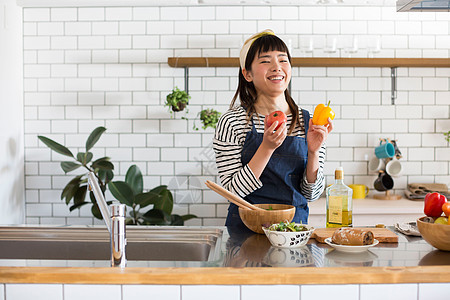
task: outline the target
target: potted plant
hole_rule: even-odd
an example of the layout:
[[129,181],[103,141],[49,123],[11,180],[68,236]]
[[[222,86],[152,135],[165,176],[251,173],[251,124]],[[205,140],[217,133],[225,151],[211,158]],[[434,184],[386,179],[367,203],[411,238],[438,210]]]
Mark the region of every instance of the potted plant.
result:
[[[184,221],[197,217],[193,215],[186,215],[180,216],[172,213],[173,205],[173,198],[172,194],[165,185],[158,186],[147,192],[143,191],[143,177],[140,170],[136,165],[132,165],[127,171],[124,181],[111,181],[114,177],[114,166],[109,157],[103,157],[93,161],[93,153],[89,151],[95,144],[106,130],[104,127],[97,127],[89,136],[85,145],[85,152],[79,152],[76,156],[66,147],[44,136],[37,136],[40,140],[52,150],[58,153],[71,158],[76,161],[67,161],[61,162],[61,167],[65,173],[71,172],[80,168],[85,168],[87,172],[72,179],[64,188],[61,194],[61,200],[65,201],[67,205],[71,205],[69,209],[71,211],[88,204],[92,204],[91,211],[95,218],[103,219],[95,198],[93,192],[89,192],[89,197],[90,201],[86,201],[88,186],[87,173],[94,172],[104,196],[107,187],[115,199],[129,207],[130,216],[127,219],[127,224],[142,225],[184,225]],[[152,209],[142,212],[141,209],[146,208],[152,204]],[[107,201],[108,205],[113,201]]]
[[[217,123],[220,117],[221,113],[216,110],[212,109],[205,109],[201,111],[200,110],[199,116],[200,114],[200,119],[203,124],[202,128],[205,129],[209,127],[215,129],[217,125]],[[194,129],[198,131],[198,129],[194,124]]]
[[187,105],[191,97],[187,93],[186,91],[182,91],[177,87],[175,87],[170,94],[167,95],[166,98],[165,106],[169,106],[172,111],[175,112],[183,111]]
[[450,131],[449,131],[445,133],[444,132],[445,139],[448,141],[446,142],[450,142]]

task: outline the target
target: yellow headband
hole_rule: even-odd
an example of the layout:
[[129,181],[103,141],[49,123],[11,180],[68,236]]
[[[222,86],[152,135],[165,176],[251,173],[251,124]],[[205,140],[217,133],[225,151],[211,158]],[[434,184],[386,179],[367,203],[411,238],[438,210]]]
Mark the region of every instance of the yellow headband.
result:
[[245,63],[248,52],[250,48],[254,41],[263,36],[270,35],[275,35],[275,34],[272,30],[268,29],[261,32],[255,34],[246,40],[240,52],[240,65],[241,69],[245,69]]

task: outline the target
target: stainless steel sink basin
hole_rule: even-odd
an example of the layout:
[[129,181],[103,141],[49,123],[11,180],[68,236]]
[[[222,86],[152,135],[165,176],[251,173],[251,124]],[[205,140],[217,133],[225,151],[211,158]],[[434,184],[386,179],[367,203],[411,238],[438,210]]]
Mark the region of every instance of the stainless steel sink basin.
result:
[[[0,259],[74,260],[110,260],[110,240],[109,233],[105,227],[31,227],[27,226],[21,227],[8,226],[0,228]],[[219,247],[223,230],[214,228],[193,227],[142,227],[128,226],[126,235],[127,239],[126,256],[129,261],[212,261]]]

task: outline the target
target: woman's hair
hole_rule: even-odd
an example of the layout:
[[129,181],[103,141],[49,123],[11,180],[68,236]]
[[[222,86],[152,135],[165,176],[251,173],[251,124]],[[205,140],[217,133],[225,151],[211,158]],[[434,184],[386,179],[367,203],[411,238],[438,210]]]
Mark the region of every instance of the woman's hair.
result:
[[[268,51],[278,51],[287,53],[289,62],[291,63],[291,57],[288,49],[285,43],[278,37],[274,35],[265,35],[255,40],[248,51],[245,63],[245,68],[247,71],[251,71],[251,66],[255,56]],[[237,99],[239,96],[240,104],[246,109],[248,120],[250,122],[251,117],[257,113],[254,105],[256,101],[257,93],[253,82],[249,82],[244,78],[241,67],[239,69],[239,80],[237,89],[229,108],[234,108]],[[299,109],[297,105],[290,95],[287,89],[285,91],[285,97],[292,115],[292,121],[288,131],[288,135],[292,133],[297,123],[301,126],[299,118]]]

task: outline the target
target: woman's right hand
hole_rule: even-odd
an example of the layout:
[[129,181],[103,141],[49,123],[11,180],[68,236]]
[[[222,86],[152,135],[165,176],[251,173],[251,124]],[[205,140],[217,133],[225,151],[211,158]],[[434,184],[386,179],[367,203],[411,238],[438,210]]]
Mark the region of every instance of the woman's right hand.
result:
[[262,142],[258,149],[248,164],[248,165],[254,174],[257,179],[259,179],[271,157],[276,148],[277,148],[282,144],[285,139],[287,135],[286,123],[284,122],[277,131],[274,131],[278,125],[278,121],[274,122],[270,127],[267,124],[267,115],[264,122],[265,129]]
[[267,122],[267,115],[264,121],[265,128],[264,132],[262,145],[268,149],[272,150],[273,151],[281,145],[285,139],[287,135],[287,131],[286,122],[283,122],[279,128],[275,131],[275,129],[278,125],[278,121],[275,121],[269,128]]

